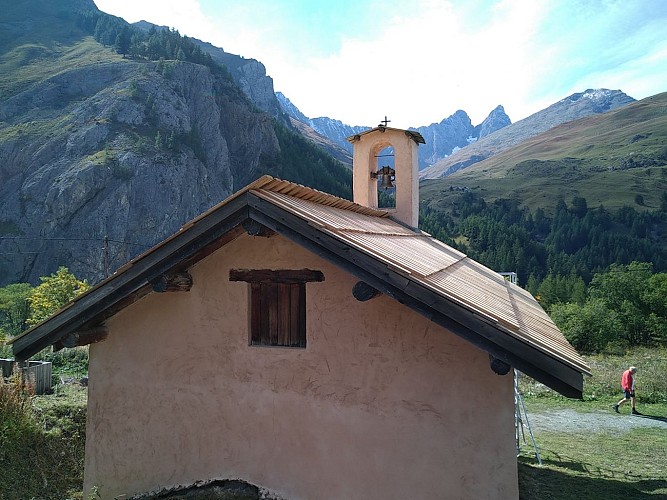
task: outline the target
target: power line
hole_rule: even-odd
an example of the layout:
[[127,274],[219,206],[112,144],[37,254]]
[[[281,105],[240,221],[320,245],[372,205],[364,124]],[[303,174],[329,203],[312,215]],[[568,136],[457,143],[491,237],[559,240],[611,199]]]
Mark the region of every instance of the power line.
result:
[[[94,241],[103,242],[106,238],[76,238],[54,237],[16,237],[0,236],[0,240],[21,240],[44,241]],[[150,247],[151,245],[147,244],[143,244],[108,238],[107,241],[122,244],[132,245],[135,246]]]
[[[16,246],[21,246],[18,242],[39,242],[43,243],[50,242],[74,242],[72,241],[102,243],[101,247],[103,264],[102,273],[104,277],[108,277],[110,273],[110,268],[112,261],[116,262],[119,257],[125,262],[129,258],[127,254],[128,250],[127,246],[131,246],[143,248],[150,248],[152,245],[113,239],[106,236],[102,238],[86,237],[42,237],[20,236],[0,236],[0,243],[5,242],[14,242]],[[19,248],[12,248],[13,251],[7,252],[0,252],[0,257],[4,260],[10,259],[10,256],[35,256],[47,253],[52,250],[49,249],[41,251],[23,251]],[[85,252],[85,248],[76,246],[69,249],[72,259],[79,252]],[[117,245],[126,245],[124,251],[110,251],[110,243]],[[78,264],[82,264],[94,273],[99,271],[93,267],[88,263],[80,260]],[[33,243],[29,246],[38,246]],[[133,251],[129,253],[134,253],[137,251]]]

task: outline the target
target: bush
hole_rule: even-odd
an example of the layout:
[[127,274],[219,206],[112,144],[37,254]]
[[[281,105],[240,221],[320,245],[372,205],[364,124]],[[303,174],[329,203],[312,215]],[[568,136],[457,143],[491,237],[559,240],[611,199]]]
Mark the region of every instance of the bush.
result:
[[6,382],[0,377],[0,465],[0,497],[7,500],[29,498],[52,499],[72,498],[81,495],[85,436],[85,406],[75,402],[67,404],[59,400],[58,404],[37,409],[33,403],[37,400],[27,387],[20,383],[19,377]]
[[80,378],[86,376],[88,372],[88,346],[84,347],[69,348],[54,352],[43,352],[43,354],[36,356],[35,359],[52,362],[52,368],[54,379],[54,384],[59,383],[59,377],[68,378]]
[[602,299],[593,298],[588,300],[582,305],[571,303],[553,305],[551,311],[551,316],[569,342],[580,352],[587,354],[601,352],[608,344],[620,342],[619,333],[623,329],[616,311],[609,309]]
[[9,359],[13,357],[12,351],[10,346],[5,343],[10,339],[0,328],[0,359]]
[[21,383],[19,377],[13,377],[7,384],[0,376],[0,441],[3,445],[0,450],[6,451],[6,447],[27,431],[32,432],[37,429],[31,417],[30,408],[30,399],[31,393],[29,387]]
[[[667,349],[635,348],[624,352],[622,355],[599,354],[592,356],[584,356],[585,361],[591,367],[592,377],[584,377],[584,400],[605,400],[611,402],[616,402],[622,397],[620,382],[622,372],[632,366],[636,366],[638,370],[636,377],[637,404],[667,404],[667,377],[663,374],[667,373]],[[519,380],[519,388],[523,395],[536,397],[554,397],[558,394],[527,376],[522,374]],[[615,349],[618,353],[622,348],[616,344]]]

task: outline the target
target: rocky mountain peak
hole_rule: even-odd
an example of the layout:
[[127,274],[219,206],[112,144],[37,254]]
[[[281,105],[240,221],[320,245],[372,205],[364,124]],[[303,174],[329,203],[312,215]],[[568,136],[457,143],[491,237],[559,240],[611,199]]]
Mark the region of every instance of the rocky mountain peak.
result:
[[305,123],[309,123],[309,118],[305,115],[294,105],[290,99],[285,96],[282,92],[276,92],[276,96],[284,112],[293,118],[301,122]]
[[[420,169],[425,168],[483,137],[508,125],[511,121],[505,112],[503,106],[497,106],[481,124],[474,127],[468,114],[463,110],[458,110],[451,115],[436,123],[411,129],[420,132],[427,143],[419,147],[419,163]],[[312,130],[351,154],[352,150],[351,145],[345,138],[370,128],[370,126],[350,126],[338,120],[327,117],[309,118],[302,113],[284,94],[277,92],[276,96],[283,111],[295,121]]]
[[612,90],[601,88],[599,89],[588,89],[583,92],[573,94],[561,100],[558,104],[569,105],[576,104],[583,107],[589,107],[596,113],[602,113],[610,110],[620,105],[627,104],[635,100],[619,90]]
[[511,124],[511,121],[509,117],[506,113],[502,105],[498,105],[487,117],[481,124],[476,127],[477,137],[480,139],[498,130]]

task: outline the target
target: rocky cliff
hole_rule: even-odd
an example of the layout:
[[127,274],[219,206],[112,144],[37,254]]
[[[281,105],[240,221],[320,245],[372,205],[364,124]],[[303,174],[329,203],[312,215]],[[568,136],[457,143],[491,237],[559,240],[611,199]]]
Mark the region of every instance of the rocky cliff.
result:
[[269,116],[253,110],[226,88],[231,86],[204,66],[176,61],[165,63],[120,61],[81,67],[54,75],[9,98],[0,100],[0,207],[2,232],[0,270],[0,282],[37,281],[38,276],[59,265],[68,265],[75,274],[95,280],[104,274],[103,240],[108,237],[109,270],[113,270],[133,256],[178,229],[180,225],[221,200],[261,173],[260,165],[278,154],[279,146]]

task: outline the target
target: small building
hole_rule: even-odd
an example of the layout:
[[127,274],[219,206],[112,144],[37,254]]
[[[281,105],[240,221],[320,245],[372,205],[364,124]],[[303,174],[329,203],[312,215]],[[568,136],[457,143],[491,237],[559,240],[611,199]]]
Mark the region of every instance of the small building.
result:
[[[265,175],[192,221],[76,299],[59,312],[12,341],[16,359],[26,359],[49,345],[59,348],[90,344],[85,480],[86,495],[94,486],[104,499],[215,480],[241,479],[288,499],[518,498],[513,367],[570,398],[580,398],[588,367],[530,294],[458,251],[417,230],[418,214],[417,146],[424,140],[417,132],[379,126],[354,137],[354,202]],[[395,191],[396,208],[378,210],[378,184]],[[378,166],[377,156],[388,147],[393,148],[394,166]]]

